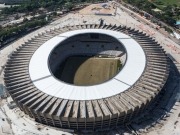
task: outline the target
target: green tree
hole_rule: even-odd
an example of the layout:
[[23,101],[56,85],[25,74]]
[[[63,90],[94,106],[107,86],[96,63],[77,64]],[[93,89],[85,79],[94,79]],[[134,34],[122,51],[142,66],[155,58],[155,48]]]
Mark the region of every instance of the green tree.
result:
[[74,7],[73,6],[72,2],[69,1],[65,3],[65,7],[69,10],[70,10]]

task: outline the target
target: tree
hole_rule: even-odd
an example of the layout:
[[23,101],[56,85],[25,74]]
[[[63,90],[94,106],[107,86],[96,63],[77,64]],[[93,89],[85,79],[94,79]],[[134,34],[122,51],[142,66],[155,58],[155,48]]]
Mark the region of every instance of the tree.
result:
[[72,2],[69,1],[65,3],[65,7],[69,10],[70,10],[74,7],[73,6]]

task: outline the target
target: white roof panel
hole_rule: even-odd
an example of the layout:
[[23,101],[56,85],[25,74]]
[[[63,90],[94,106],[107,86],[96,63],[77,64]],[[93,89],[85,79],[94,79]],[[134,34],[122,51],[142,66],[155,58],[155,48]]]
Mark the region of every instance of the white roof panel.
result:
[[49,71],[49,69],[47,65],[48,64],[48,60],[47,62],[50,52],[51,54],[52,49],[65,39],[65,37],[55,37],[51,39],[46,42],[41,46],[38,49],[33,55],[30,61],[29,67],[29,71],[30,75],[32,81],[40,79],[48,76],[52,74]]
[[133,85],[139,78],[143,72],[146,64],[146,58],[143,50],[139,44],[133,39],[120,39],[120,41],[124,46],[126,48],[127,54],[127,59],[125,64],[123,68],[117,76],[115,76],[115,78],[129,85]]

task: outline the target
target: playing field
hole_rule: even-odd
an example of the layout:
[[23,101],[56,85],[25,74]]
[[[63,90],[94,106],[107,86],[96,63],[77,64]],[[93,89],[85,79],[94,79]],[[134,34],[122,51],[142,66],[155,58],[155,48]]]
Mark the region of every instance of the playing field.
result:
[[115,58],[108,58],[90,57],[81,57],[73,56],[75,57],[70,57],[65,61],[62,71],[61,69],[60,77],[59,79],[65,82],[70,83],[76,85],[84,85],[82,86],[93,85],[98,84],[108,80],[116,75],[120,68],[121,68],[121,64],[119,59]]

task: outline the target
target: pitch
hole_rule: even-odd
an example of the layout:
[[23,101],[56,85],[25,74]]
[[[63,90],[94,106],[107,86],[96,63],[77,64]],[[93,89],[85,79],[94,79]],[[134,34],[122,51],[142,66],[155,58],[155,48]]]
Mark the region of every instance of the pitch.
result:
[[69,57],[65,62],[63,68],[60,72],[60,80],[62,80],[62,81],[76,85],[83,85],[83,86],[99,84],[104,82],[110,79],[116,75],[119,71],[121,67],[121,63],[119,59],[117,58],[97,57],[75,56],[71,56],[73,57]]

